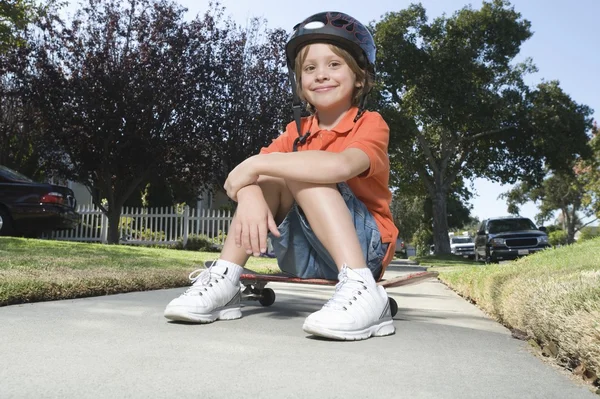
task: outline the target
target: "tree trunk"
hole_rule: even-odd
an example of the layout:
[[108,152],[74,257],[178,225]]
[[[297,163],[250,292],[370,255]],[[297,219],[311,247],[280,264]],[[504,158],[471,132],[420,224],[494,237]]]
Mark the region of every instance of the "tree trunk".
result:
[[447,193],[436,187],[436,192],[432,199],[433,213],[433,236],[436,254],[450,254],[450,247],[448,235],[447,208]]
[[109,208],[108,215],[108,233],[107,240],[108,244],[119,244],[120,240],[119,231],[119,225],[121,213],[121,207],[116,207],[114,206]]
[[566,213],[569,215],[567,229],[567,244],[572,244],[575,240],[574,241],[575,230],[575,226],[577,222],[576,212],[575,210],[575,206],[573,206],[571,216],[567,207]]

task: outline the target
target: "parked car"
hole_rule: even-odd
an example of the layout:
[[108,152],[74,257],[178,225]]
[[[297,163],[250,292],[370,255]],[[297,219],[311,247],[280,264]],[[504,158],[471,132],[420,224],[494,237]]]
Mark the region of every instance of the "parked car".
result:
[[76,203],[73,191],[66,187],[43,183],[38,183],[19,173],[0,164],[0,235],[14,235],[37,236],[44,232],[57,230],[72,229],[78,225],[80,217],[75,211]]
[[550,247],[545,227],[538,228],[530,219],[522,217],[497,217],[484,220],[481,224],[475,240],[475,256],[476,260],[484,260],[487,262],[497,262],[501,260],[512,260]]
[[475,256],[475,245],[472,237],[468,235],[468,232],[464,232],[462,236],[456,235],[453,232],[449,233],[450,246],[452,254],[464,257],[467,257],[472,260]]
[[400,258],[405,259],[407,258],[407,250],[405,242],[402,238],[397,238],[395,250],[395,255]]

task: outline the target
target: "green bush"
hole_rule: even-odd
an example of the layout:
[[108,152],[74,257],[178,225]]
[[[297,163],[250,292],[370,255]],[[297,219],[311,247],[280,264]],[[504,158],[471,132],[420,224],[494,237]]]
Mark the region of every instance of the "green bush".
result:
[[548,236],[550,245],[554,247],[567,244],[567,232],[563,230],[557,230],[550,232]]
[[121,217],[119,223],[119,230],[122,231],[125,240],[130,239],[140,240],[145,241],[160,241],[165,239],[166,235],[164,231],[154,231],[144,225],[135,219],[130,217]]
[[414,234],[412,240],[412,244],[416,247],[416,256],[425,256],[429,255],[430,250],[430,246],[433,240],[432,232],[428,229],[422,225],[418,229]]
[[211,238],[205,235],[189,235],[187,243],[184,248],[183,242],[183,238],[180,238],[176,243],[169,246],[171,249],[186,250],[190,251],[213,252],[220,252],[220,250]]
[[583,241],[591,239],[598,237],[600,237],[600,228],[587,226],[587,227],[582,228],[580,232],[579,241]]

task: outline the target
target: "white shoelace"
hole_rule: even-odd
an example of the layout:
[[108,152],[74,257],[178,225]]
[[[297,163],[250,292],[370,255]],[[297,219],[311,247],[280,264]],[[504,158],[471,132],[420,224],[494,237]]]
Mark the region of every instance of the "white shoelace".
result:
[[362,295],[362,291],[367,289],[367,287],[363,281],[348,279],[347,272],[343,268],[338,277],[339,281],[336,285],[334,296],[323,306],[328,307],[338,310],[342,309],[347,310],[347,306],[351,306],[353,302],[357,300],[359,295]]
[[203,295],[202,291],[208,291],[208,288],[212,287],[213,283],[217,283],[221,280],[225,279],[225,275],[212,271],[213,265],[206,269],[197,269],[190,273],[189,278],[193,285],[185,291],[183,295],[191,294],[196,292],[200,295]]

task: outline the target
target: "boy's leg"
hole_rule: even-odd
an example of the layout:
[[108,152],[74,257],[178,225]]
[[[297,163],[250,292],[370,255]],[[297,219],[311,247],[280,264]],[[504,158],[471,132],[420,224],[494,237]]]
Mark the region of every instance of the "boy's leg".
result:
[[[193,285],[180,296],[171,301],[167,306],[164,313],[165,317],[172,320],[200,323],[209,323],[219,319],[224,320],[241,318],[241,309],[240,302],[241,296],[239,278],[249,257],[244,247],[237,247],[233,234],[228,234],[219,259],[210,269],[193,271],[190,275]],[[277,223],[281,221],[293,204],[293,198],[282,179],[270,178],[261,176],[258,183],[262,190],[266,201]]]
[[[300,189],[304,184],[288,183],[293,193],[297,197],[301,206],[295,208],[296,214],[294,220],[299,225],[317,258],[316,262],[322,271],[322,275],[311,276],[335,279],[344,264],[353,269],[369,268],[374,279],[378,279],[381,273],[382,263],[388,244],[381,244],[381,237],[375,220],[366,207],[354,194],[346,183],[342,183],[335,185],[310,185],[308,190]],[[371,276],[366,272],[367,277]]]
[[[283,179],[264,176],[261,175],[257,183],[260,186],[268,206],[272,213],[276,223],[280,224],[294,204],[294,199],[285,182]],[[238,248],[235,242],[235,239],[232,234],[228,234],[225,241],[223,248],[220,255],[220,259],[242,266],[246,263],[250,255],[247,254],[245,248]]]
[[378,279],[382,260],[386,247],[381,244],[381,238],[374,220],[362,202],[356,198],[346,184],[334,185],[319,185],[287,181],[287,185],[301,209],[298,213],[298,217],[302,222],[308,240],[313,242],[313,248],[326,250],[320,252],[321,268],[327,268],[330,263],[327,258],[331,260],[340,272],[338,276],[340,281],[333,297],[320,311],[314,313],[307,318],[303,327],[306,332],[336,339],[354,340],[393,334],[395,330],[389,307],[389,301],[385,290],[376,284],[374,276]]

